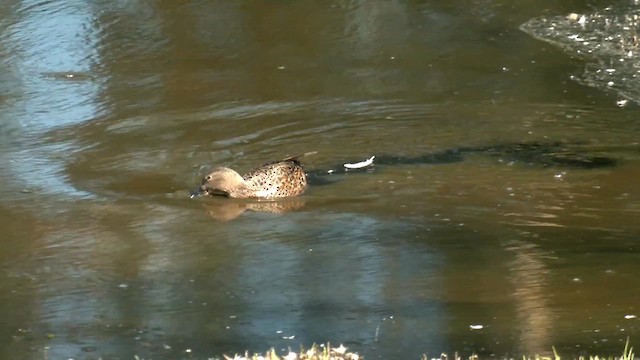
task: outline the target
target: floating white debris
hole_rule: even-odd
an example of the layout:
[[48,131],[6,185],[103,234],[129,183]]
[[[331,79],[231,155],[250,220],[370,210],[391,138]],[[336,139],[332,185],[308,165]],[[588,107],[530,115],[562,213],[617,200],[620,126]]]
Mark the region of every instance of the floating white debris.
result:
[[375,156],[373,156],[368,159],[364,161],[356,163],[345,163],[344,166],[345,168],[352,169],[357,169],[366,167],[373,164],[373,159],[374,161]]
[[584,25],[586,22],[586,17],[587,16],[583,15],[579,18],[578,22],[579,24]]
[[484,328],[484,326],[482,325],[476,324],[478,325],[471,325],[469,326],[471,330],[479,330]]
[[635,315],[625,315],[624,318],[627,319],[634,319],[638,317]]
[[570,21],[575,21],[579,20],[580,17],[581,16],[576,13],[569,13],[565,18]]
[[617,106],[622,107],[626,106],[628,101],[629,100],[623,99],[622,100],[618,100],[616,103]]

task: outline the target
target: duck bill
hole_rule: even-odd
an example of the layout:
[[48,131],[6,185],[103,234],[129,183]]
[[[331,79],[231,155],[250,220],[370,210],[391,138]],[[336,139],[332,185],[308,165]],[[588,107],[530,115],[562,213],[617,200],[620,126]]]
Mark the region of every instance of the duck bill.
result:
[[200,197],[202,196],[209,195],[209,194],[206,187],[204,186],[202,186],[192,191],[190,195],[190,198]]

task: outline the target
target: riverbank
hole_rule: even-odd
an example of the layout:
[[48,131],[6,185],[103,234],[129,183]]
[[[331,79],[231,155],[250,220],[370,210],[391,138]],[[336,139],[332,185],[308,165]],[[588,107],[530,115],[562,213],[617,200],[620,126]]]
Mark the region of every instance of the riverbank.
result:
[[[250,354],[246,351],[244,355],[224,356],[224,360],[361,360],[364,358],[356,353],[347,351],[349,349],[342,344],[338,347],[332,348],[328,342],[327,344],[314,345],[310,348],[306,350],[302,347],[298,353],[290,350],[286,354],[278,355],[273,348],[264,354]],[[589,360],[634,360],[635,356],[633,351],[633,347],[629,346],[629,340],[628,338],[621,356],[614,356],[589,355]],[[553,357],[548,357],[536,355],[532,356],[523,355],[521,360],[561,360],[562,358],[553,347]],[[456,352],[451,360],[480,360],[479,356],[474,354],[467,357],[462,357]],[[439,357],[432,358],[430,359],[425,353],[420,360],[450,360],[449,354],[441,353]],[[586,356],[580,356],[578,357],[568,357],[580,360],[587,360]],[[504,360],[515,360],[512,358],[504,358]]]

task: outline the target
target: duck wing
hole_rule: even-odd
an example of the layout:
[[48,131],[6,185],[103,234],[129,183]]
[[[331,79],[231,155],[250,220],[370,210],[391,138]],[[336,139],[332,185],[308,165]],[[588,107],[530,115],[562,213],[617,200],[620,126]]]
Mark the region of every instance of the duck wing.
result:
[[261,197],[283,197],[296,196],[302,194],[306,189],[307,185],[306,176],[302,167],[297,158],[305,154],[296,156],[277,161],[268,163],[253,169],[242,176],[249,186],[262,195]]

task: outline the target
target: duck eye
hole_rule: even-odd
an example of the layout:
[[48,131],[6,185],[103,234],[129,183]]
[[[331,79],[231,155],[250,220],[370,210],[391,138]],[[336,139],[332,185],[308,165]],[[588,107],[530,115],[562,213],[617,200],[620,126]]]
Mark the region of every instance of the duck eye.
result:
[[205,178],[206,182],[207,181],[211,180],[211,175],[207,175]]

